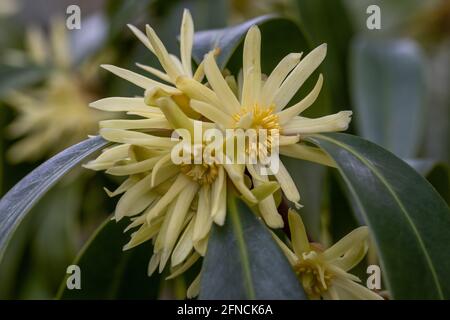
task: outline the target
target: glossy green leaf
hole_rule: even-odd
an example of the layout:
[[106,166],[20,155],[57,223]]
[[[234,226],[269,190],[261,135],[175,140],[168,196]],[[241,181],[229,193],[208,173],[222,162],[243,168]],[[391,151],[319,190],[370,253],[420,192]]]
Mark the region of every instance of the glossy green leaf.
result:
[[305,295],[290,265],[268,231],[262,223],[242,201],[231,195],[228,200],[227,217],[223,227],[214,226],[212,233],[209,240],[207,253],[203,265],[201,280],[200,299],[305,299]]
[[436,161],[432,159],[409,159],[405,161],[410,165],[426,178],[433,186],[447,203],[450,204],[450,168],[448,164],[441,162]]
[[450,251],[448,247],[450,240],[450,212],[448,206],[429,183],[411,167],[391,153],[372,143],[358,137],[346,134],[335,133],[309,136],[308,140],[321,148],[335,160],[339,170],[352,196],[352,202],[370,228],[380,257],[383,277],[391,294],[394,299],[450,299],[450,281],[448,281],[448,272],[450,268]]
[[124,252],[122,248],[129,240],[129,234],[125,234],[123,231],[129,222],[124,219],[118,223],[108,218],[98,229],[85,246],[73,264],[79,266],[81,271],[81,290],[72,289],[72,290],[67,289],[67,277],[61,284],[60,291],[58,295],[58,299],[156,299],[159,291],[159,282],[160,278],[157,274],[150,277],[147,276],[147,266],[153,250],[149,242],[132,249]]
[[424,123],[425,99],[426,94],[424,60],[418,46],[412,40],[371,40],[364,38],[357,38],[352,49],[351,66],[351,73],[352,79],[351,88],[355,111],[355,117],[358,131],[363,137],[384,147],[402,158],[410,158],[416,155],[422,136]]
[[0,259],[1,259],[7,244],[13,232],[29,211],[46,192],[62,177],[71,169],[87,157],[96,151],[105,146],[108,142],[98,136],[86,140],[75,145],[59,153],[38,167],[30,173],[12,188],[0,201]]
[[216,48],[220,48],[220,53],[216,60],[219,67],[224,68],[235,51],[244,38],[251,26],[255,25],[259,25],[278,18],[272,15],[266,15],[268,16],[263,16],[250,20],[238,25],[222,29],[216,29],[196,32],[194,37],[193,56],[197,63],[201,62],[205,54]]

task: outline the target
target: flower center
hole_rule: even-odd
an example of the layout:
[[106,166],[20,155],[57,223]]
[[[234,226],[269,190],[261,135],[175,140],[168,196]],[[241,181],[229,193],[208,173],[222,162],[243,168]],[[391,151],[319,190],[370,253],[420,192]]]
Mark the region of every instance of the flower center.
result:
[[250,129],[248,128],[257,129],[265,129],[269,131],[273,129],[278,130],[280,129],[279,120],[278,116],[273,113],[275,107],[273,106],[266,108],[262,108],[257,104],[253,105],[255,106],[242,108],[241,111],[233,115],[233,119],[235,120],[235,128]]
[[[185,150],[188,159],[183,161],[180,165],[180,171],[186,175],[190,179],[202,185],[212,184],[215,180],[218,175],[219,170],[218,165],[215,160],[210,158],[206,159],[203,153],[205,147],[202,143],[197,145],[192,145],[190,150]],[[214,150],[211,154],[211,156],[214,156]]]
[[212,184],[215,180],[218,174],[218,168],[216,164],[209,164],[205,163],[199,164],[195,164],[181,164],[180,169],[185,175],[194,181],[200,183],[198,184],[205,185]]
[[302,259],[294,266],[294,270],[299,278],[307,295],[312,298],[320,298],[321,295],[328,290],[333,275],[328,269],[325,264],[320,258],[320,254],[314,251],[308,253],[304,253]]
[[241,129],[248,130],[250,129],[255,130],[255,134],[256,140],[247,143],[246,148],[247,153],[252,153],[259,156],[265,156],[270,155],[272,146],[279,135],[280,131],[279,117],[274,112],[275,107],[271,106],[268,108],[261,108],[257,103],[251,107],[242,108],[241,111],[233,115],[233,118],[235,122],[235,129]]

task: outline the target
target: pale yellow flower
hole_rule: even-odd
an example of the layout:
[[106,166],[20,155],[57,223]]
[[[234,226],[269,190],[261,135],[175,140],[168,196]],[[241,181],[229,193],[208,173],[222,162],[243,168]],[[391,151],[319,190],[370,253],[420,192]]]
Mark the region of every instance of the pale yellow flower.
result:
[[[193,80],[195,86],[202,87],[201,81],[203,77],[202,64],[193,73],[191,62],[191,54],[193,38],[193,24],[189,12],[185,10],[181,26],[180,49],[181,59],[169,54],[152,29],[147,25],[147,37],[134,27],[129,26],[136,35],[158,58],[165,72],[146,66],[139,66],[167,82],[162,83],[127,70],[112,66],[103,66],[108,70],[144,89],[144,97],[110,97],[91,103],[91,107],[112,112],[123,112],[140,118],[136,119],[105,120],[100,122],[100,136],[116,144],[105,151],[96,159],[85,165],[88,169],[105,170],[108,174],[128,177],[114,192],[106,191],[111,197],[121,195],[115,210],[115,221],[130,216],[132,221],[127,230],[136,228],[124,250],[132,248],[151,239],[155,248],[148,267],[149,276],[158,269],[161,273],[166,266],[170,266],[172,272],[169,278],[177,277],[195,263],[200,257],[205,255],[210,232],[213,222],[219,225],[224,223],[226,214],[227,180],[231,179],[247,201],[255,203],[278,189],[276,183],[268,182],[252,190],[246,185],[243,172],[245,166],[238,167],[223,165],[217,162],[194,164],[186,163],[174,164],[171,153],[178,144],[168,136],[173,130],[185,129],[192,134],[194,126],[194,118],[201,116],[189,107],[189,94],[176,86],[177,79],[181,77]],[[199,292],[199,275],[191,285],[188,291],[188,297],[194,296]],[[188,141],[194,150],[206,143],[202,137],[198,140]],[[195,122],[205,128],[216,127],[212,122]]]
[[[205,73],[208,81],[208,86],[200,86],[190,78],[181,76],[177,78],[176,85],[190,97],[190,106],[196,111],[217,125],[221,129],[233,128],[254,129],[276,130],[279,134],[279,151],[283,155],[316,162],[325,165],[334,166],[334,162],[319,149],[300,143],[301,138],[309,134],[347,130],[352,111],[345,111],[315,119],[306,118],[298,115],[315,102],[322,87],[323,77],[320,75],[314,88],[304,99],[286,109],[286,107],[299,89],[325,58],[326,52],[326,44],[319,46],[302,59],[300,53],[291,53],[284,58],[266,79],[261,72],[260,56],[261,38],[260,32],[257,26],[253,26],[247,33],[244,44],[242,78],[239,85],[234,77],[228,76],[224,77],[218,67],[214,58],[215,52],[208,53],[203,61]],[[272,172],[275,178],[279,183],[286,198],[299,207],[300,195],[295,184],[284,166],[280,160],[278,172]],[[274,198],[270,196],[258,203],[258,208],[266,223],[271,227],[283,227],[283,221],[277,210]],[[259,163],[254,164],[248,163],[245,167],[251,175],[255,186],[270,180],[267,176],[259,175],[257,169],[263,165]],[[269,136],[268,146],[272,143]]]
[[[84,80],[77,75],[71,68],[70,46],[69,46],[64,22],[60,20],[55,20],[51,29],[50,40],[45,39],[43,33],[37,28],[30,29],[27,33],[28,55],[30,60],[43,67],[52,65],[51,71],[44,83],[37,88],[13,92],[6,97],[5,101],[18,112],[18,117],[7,127],[7,133],[13,138],[21,138],[8,151],[8,159],[12,162],[32,161],[37,160],[47,155],[55,153],[86,138],[88,134],[96,133],[98,121],[105,118],[106,114],[89,108],[88,103],[93,97],[85,87]],[[52,49],[48,53],[48,48]]]
[[369,231],[366,226],[360,227],[354,230],[325,251],[319,244],[309,242],[301,217],[295,212],[290,210],[288,214],[292,250],[274,234],[272,234],[289,261],[298,277],[309,299],[345,299],[382,300],[381,296],[363,286],[359,278],[347,272],[360,263],[366,254],[368,249],[368,241]]

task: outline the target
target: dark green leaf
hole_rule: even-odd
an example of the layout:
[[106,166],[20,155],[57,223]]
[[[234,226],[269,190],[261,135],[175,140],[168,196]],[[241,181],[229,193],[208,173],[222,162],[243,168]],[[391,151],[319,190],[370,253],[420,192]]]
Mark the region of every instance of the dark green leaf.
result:
[[409,40],[371,40],[359,37],[355,42],[352,51],[351,65],[352,83],[351,87],[355,110],[355,117],[358,130],[363,137],[384,147],[402,158],[410,158],[416,155],[423,132],[425,100],[425,76],[424,61],[419,47],[413,42]]
[[293,0],[298,10],[298,18],[300,26],[304,29],[313,47],[315,47],[323,43],[327,43],[327,56],[323,63],[324,76],[326,80],[324,84],[324,90],[328,90],[332,96],[332,106],[333,110],[350,109],[350,100],[348,86],[347,66],[350,43],[353,33],[351,22],[342,0]]
[[305,295],[290,265],[268,231],[245,204],[240,200],[231,195],[228,200],[226,221],[223,227],[214,226],[209,242],[206,256],[203,263],[200,294],[200,299],[305,299]]
[[196,61],[198,63],[202,61],[205,54],[216,48],[220,48],[220,53],[216,60],[220,68],[224,68],[235,51],[244,38],[250,27],[254,25],[259,25],[275,19],[280,19],[272,15],[266,15],[268,16],[263,16],[250,20],[238,25],[222,29],[216,29],[196,32],[194,38],[193,57]]
[[72,290],[67,289],[66,283],[66,279],[62,282],[58,296],[59,299],[156,299],[159,291],[159,276],[153,275],[151,278],[147,276],[147,266],[153,250],[150,243],[146,243],[125,252],[121,249],[129,240],[129,235],[124,233],[123,231],[129,222],[124,219],[118,223],[108,218],[103,225],[99,227],[96,232],[84,247],[74,264],[79,266],[81,271],[81,290],[72,289]]
[[108,142],[97,136],[79,143],[61,152],[38,167],[30,173],[10,190],[0,201],[0,259],[1,259],[9,239],[16,228],[29,211],[36,203],[61,177],[87,157],[96,151],[105,146]]
[[394,299],[450,299],[450,283],[447,278],[450,267],[450,251],[448,247],[450,240],[450,214],[448,206],[427,181],[403,161],[379,146],[355,136],[335,133],[330,134],[310,136],[308,140],[317,145],[330,155],[336,161],[339,170],[352,196],[352,203],[357,206],[356,211],[360,212],[371,230],[380,257],[384,279]]
[[287,157],[282,157],[282,162],[288,170],[302,196],[301,203],[304,206],[301,211],[302,218],[308,231],[308,235],[315,241],[320,242],[321,236],[321,230],[322,218],[321,214],[323,210],[322,204],[323,206],[325,184],[325,180],[327,171],[325,167],[314,163]]
[[433,186],[447,203],[450,204],[450,169],[448,164],[431,159],[410,159],[405,161],[410,165],[426,178]]

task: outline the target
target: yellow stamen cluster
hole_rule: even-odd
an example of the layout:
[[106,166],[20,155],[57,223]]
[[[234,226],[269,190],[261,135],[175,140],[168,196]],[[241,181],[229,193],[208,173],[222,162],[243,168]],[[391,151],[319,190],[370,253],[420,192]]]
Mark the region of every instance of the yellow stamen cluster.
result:
[[247,107],[232,116],[235,123],[235,128],[240,128],[243,123],[241,122],[245,122],[244,118],[249,116],[251,123],[245,124],[243,129],[266,130],[266,137],[265,141],[259,141],[259,135],[255,146],[246,145],[246,153],[255,153],[259,156],[265,156],[269,155],[275,138],[274,132],[271,131],[276,129],[275,134],[279,136],[280,132],[279,116],[274,113],[275,108],[272,106],[268,108],[263,108],[256,104],[251,107]]
[[257,129],[265,129],[269,131],[273,129],[280,130],[279,117],[274,112],[275,108],[276,107],[272,106],[268,108],[263,108],[256,104],[251,107],[244,108],[239,112],[233,115],[233,118],[236,122],[237,126],[242,117],[250,113],[251,113],[252,117],[252,123],[250,128]]
[[213,163],[211,164],[204,163],[198,164],[192,164],[180,164],[180,171],[193,181],[197,182],[202,185],[209,185],[213,183],[218,175],[218,169],[217,165]]
[[319,298],[322,294],[328,290],[333,274],[326,268],[325,264],[321,262],[320,258],[317,252],[311,251],[310,253],[304,254],[304,259],[299,260],[294,267],[294,269],[302,284],[305,291],[310,298]]

